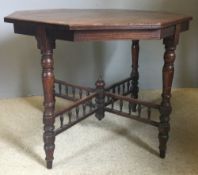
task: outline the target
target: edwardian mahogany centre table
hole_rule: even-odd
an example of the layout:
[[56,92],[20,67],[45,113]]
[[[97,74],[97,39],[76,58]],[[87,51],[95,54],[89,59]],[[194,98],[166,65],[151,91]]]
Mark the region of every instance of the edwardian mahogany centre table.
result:
[[[34,36],[37,41],[38,47],[41,51],[42,78],[44,94],[44,112],[43,116],[44,130],[44,147],[46,155],[47,168],[52,168],[53,156],[55,145],[55,136],[66,130],[94,113],[99,120],[104,119],[105,111],[155,126],[159,129],[159,143],[160,157],[163,158],[165,157],[167,142],[170,128],[169,117],[172,110],[170,101],[171,95],[171,89],[174,71],[175,52],[179,39],[180,33],[188,30],[190,21],[192,18],[188,16],[163,12],[142,11],[122,10],[72,10],[60,9],[57,10],[18,11],[4,18],[5,22],[9,22],[14,24],[14,32],[20,34]],[[59,80],[55,78],[54,72],[53,49],[55,49],[55,42],[57,39],[69,41],[93,41],[116,40],[132,40],[132,71],[129,77],[106,88],[104,81],[100,78],[96,83],[96,88],[83,87]],[[163,82],[162,99],[161,104],[156,104],[138,99],[138,81],[139,77],[138,68],[139,46],[139,40],[150,40],[152,39],[162,39],[165,46],[164,63],[162,76]],[[60,111],[55,111],[55,97],[59,97],[65,99],[73,101],[72,105]],[[155,110],[159,110],[160,115],[158,121],[151,116],[151,109]],[[54,124],[56,119],[60,119],[60,126],[56,128]]]

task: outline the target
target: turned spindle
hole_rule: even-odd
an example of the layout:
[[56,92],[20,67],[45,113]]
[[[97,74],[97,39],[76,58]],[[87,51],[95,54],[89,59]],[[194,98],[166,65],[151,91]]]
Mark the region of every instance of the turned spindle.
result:
[[87,115],[86,114],[86,104],[81,105],[83,106],[83,116]]
[[74,99],[75,97],[75,87],[72,87],[72,95]]
[[122,112],[123,106],[123,100],[120,100],[120,112]]
[[68,113],[69,121],[70,124],[72,121],[72,112],[70,110]]
[[61,96],[62,92],[62,87],[60,83],[58,84],[59,88],[59,93]]
[[68,86],[65,86],[65,92],[68,97],[68,93],[69,89],[68,91]]
[[76,117],[78,120],[79,116],[79,107],[77,105],[76,110]]
[[81,89],[79,90],[79,94],[80,100],[82,97],[82,93],[83,93]]
[[60,115],[60,127],[62,128],[63,127],[64,119],[63,115],[64,114]]

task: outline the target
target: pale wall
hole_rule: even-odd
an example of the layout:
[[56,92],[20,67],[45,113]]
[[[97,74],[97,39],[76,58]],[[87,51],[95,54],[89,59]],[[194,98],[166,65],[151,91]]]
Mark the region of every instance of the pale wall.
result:
[[[53,8],[105,8],[153,10],[159,10],[176,12],[193,15],[194,19],[192,23],[190,31],[182,34],[179,46],[177,50],[176,73],[175,71],[174,87],[198,87],[198,18],[198,0],[190,0],[186,1],[182,0],[72,0],[68,1],[64,0],[51,1],[47,0],[22,0],[18,1],[10,0],[0,0],[0,52],[0,98],[5,98],[21,96],[36,95],[42,94],[42,87],[40,79],[41,70],[40,67],[40,56],[39,52],[36,48],[36,44],[35,39],[31,37],[13,34],[13,25],[3,22],[3,17],[17,10]],[[128,76],[131,70],[130,65],[130,41],[104,42],[90,42],[74,43],[58,41],[55,55],[56,73],[57,77],[71,82],[80,83],[86,85],[93,85],[98,76],[102,74],[107,84]],[[155,88],[161,88],[161,72],[164,48],[161,41],[141,41],[140,65],[140,85],[142,89]]]

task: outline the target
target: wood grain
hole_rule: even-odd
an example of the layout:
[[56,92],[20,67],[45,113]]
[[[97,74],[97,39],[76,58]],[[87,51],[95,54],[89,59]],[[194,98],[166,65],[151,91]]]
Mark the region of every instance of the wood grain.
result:
[[7,22],[15,23],[16,22],[29,22],[45,24],[50,24],[63,26],[69,30],[107,30],[112,29],[116,30],[117,29],[121,30],[132,29],[158,29],[166,27],[187,21],[192,19],[192,17],[183,15],[166,12],[145,11],[127,10],[119,10],[105,9],[107,10],[95,9],[80,10],[74,9],[54,9],[52,10],[41,10],[25,11],[21,11],[15,12],[4,19]]

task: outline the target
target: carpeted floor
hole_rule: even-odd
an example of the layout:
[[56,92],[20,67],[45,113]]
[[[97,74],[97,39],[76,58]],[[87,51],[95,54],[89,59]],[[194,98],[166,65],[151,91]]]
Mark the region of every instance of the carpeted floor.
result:
[[[170,139],[168,145],[168,151],[166,159],[162,160],[157,156],[158,152],[158,132],[156,128],[131,120],[116,116],[112,114],[106,113],[106,117],[100,122],[93,116],[92,116],[56,137],[56,145],[54,165],[53,170],[47,170],[45,166],[42,136],[42,97],[32,97],[4,100],[0,100],[0,175],[9,175],[13,174],[18,175],[46,175],[125,175],[198,175],[198,89],[179,89],[173,91],[172,105],[174,110],[171,116],[171,130]],[[145,99],[150,99],[160,102],[160,91],[147,91],[140,94]],[[58,101],[59,107],[66,102]],[[159,116],[158,112],[153,115]]]

